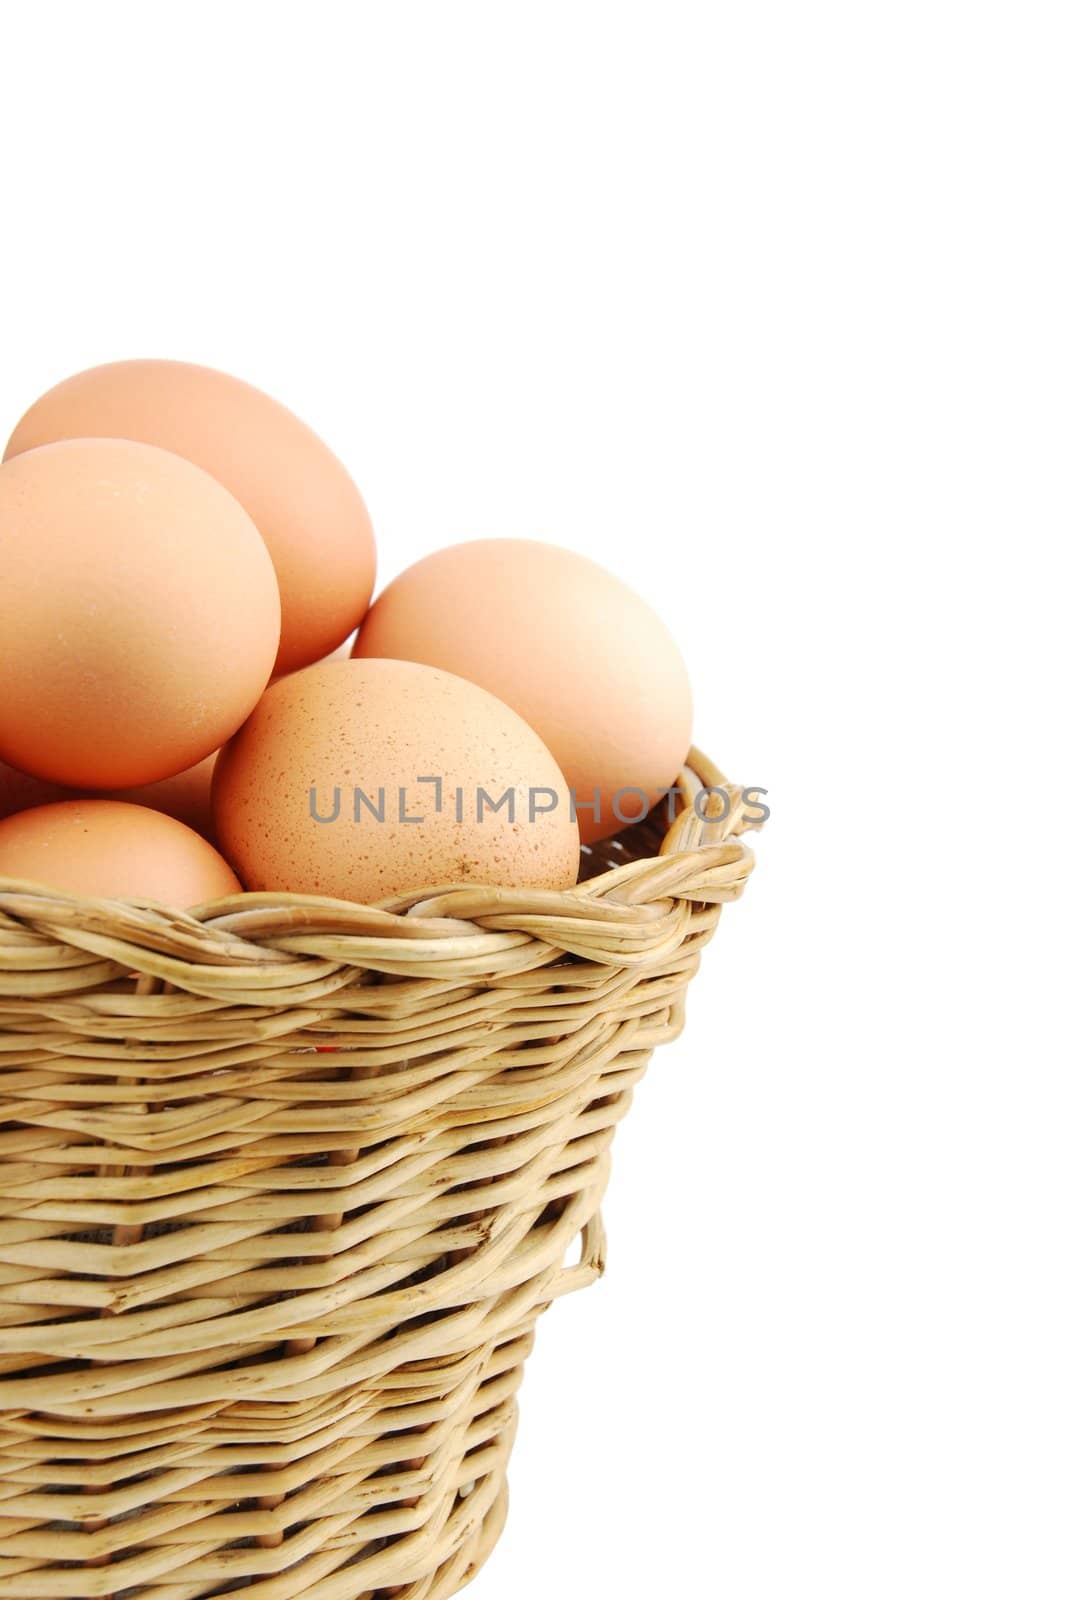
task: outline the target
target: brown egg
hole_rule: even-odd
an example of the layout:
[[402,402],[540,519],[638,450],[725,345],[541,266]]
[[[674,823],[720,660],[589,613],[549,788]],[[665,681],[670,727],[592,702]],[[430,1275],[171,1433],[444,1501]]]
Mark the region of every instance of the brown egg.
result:
[[157,783],[136,788],[90,794],[26,775],[0,761],[0,819],[34,807],[66,799],[103,797],[145,805],[181,821],[211,841],[214,837],[211,810],[211,784],[217,756],[213,754],[193,768]]
[[600,566],[570,551],[532,540],[476,540],[438,551],[401,573],[378,598],[361,627],[354,653],[359,658],[389,657],[420,662],[452,672],[484,687],[518,712],[542,736],[576,794],[582,841],[589,843],[617,832],[676,782],[691,743],[692,699],[687,670],[673,638],[646,601]]
[[108,797],[150,807],[183,823],[214,843],[214,828],[211,805],[212,783],[218,752],[214,752],[195,766],[154,784],[117,791]]
[[445,672],[394,660],[323,663],[275,683],[218,760],[212,802],[221,846],[249,888],[308,892],[370,904],[411,890],[466,883],[561,889],[576,882],[580,845],[561,772],[542,742],[515,713],[481,689]]
[[119,789],[158,781],[184,771],[216,751],[248,715],[268,681],[278,643],[279,599],[274,572],[263,541],[237,501],[206,473],[175,455],[147,445],[109,438],[61,442],[19,455],[0,466],[0,541],[5,622],[0,668],[0,758],[23,771],[80,789]]
[[20,421],[7,447],[6,459],[41,444],[81,436],[123,437],[163,447],[200,466],[225,486],[246,509],[262,535],[275,565],[282,601],[282,629],[275,672],[285,673],[325,657],[351,633],[365,613],[374,587],[376,556],[371,524],[361,494],[338,459],[305,424],[271,397],[236,378],[205,367],[173,361],[137,359],[96,367],[65,380],[38,400]]
[[26,880],[73,895],[94,898],[128,898],[148,900],[183,909],[241,892],[241,885],[229,866],[212,846],[186,825],[143,806],[108,799],[63,801],[22,812],[0,822],[0,876]]
[[[332,651],[313,664],[317,665],[338,660],[347,660],[351,658],[356,637],[355,633],[350,635],[338,646]],[[288,676],[288,672],[278,672],[273,677],[273,683],[277,678]],[[304,670],[303,667],[296,670]]]

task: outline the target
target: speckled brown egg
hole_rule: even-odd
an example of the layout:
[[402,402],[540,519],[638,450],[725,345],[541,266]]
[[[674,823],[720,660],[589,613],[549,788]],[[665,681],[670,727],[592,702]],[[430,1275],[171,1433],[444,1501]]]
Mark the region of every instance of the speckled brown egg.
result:
[[241,885],[230,867],[206,840],[180,822],[144,806],[108,799],[62,801],[19,813],[0,822],[0,876],[25,880],[81,897],[144,899],[179,908],[187,908],[241,892]]
[[120,437],[162,447],[198,465],[228,489],[257,525],[274,563],[282,601],[282,628],[275,671],[281,674],[317,661],[337,647],[355,628],[366,611],[374,586],[376,559],[374,535],[363,497],[341,462],[308,426],[276,400],[236,377],[200,365],[166,360],[129,360],[103,365],[72,376],[43,395],[20,420],[7,446],[6,459],[39,445],[76,437]]
[[450,885],[492,884],[510,887],[564,888],[576,883],[580,844],[563,774],[541,740],[518,715],[487,692],[448,673],[407,662],[371,660],[324,663],[276,682],[219,757],[212,802],[220,845],[248,888],[319,894],[369,904],[414,890]]

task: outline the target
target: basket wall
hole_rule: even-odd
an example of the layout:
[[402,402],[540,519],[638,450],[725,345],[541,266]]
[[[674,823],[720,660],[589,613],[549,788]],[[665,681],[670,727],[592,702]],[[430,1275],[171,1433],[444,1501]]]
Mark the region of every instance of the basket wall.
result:
[[[0,880],[0,1593],[8,1600],[86,1600],[93,1595],[195,1600],[239,1591],[250,1600],[354,1600],[375,1595],[437,1600],[457,1591],[484,1561],[502,1526],[519,1382],[539,1314],[560,1295],[594,1281],[605,1259],[599,1206],[608,1179],[610,1142],[654,1047],[680,1031],[684,991],[725,902],[739,895],[751,867],[736,790],[732,814],[717,823],[652,821],[600,847],[576,891],[540,894],[461,888],[375,910],[305,897],[244,895],[191,915],[123,903],[81,902]],[[722,777],[696,752],[685,779],[691,792]]]

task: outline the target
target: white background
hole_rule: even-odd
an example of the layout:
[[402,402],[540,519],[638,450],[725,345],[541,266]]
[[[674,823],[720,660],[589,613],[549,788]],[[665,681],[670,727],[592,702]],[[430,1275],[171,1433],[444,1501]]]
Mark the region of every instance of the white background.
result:
[[44,387],[98,360],[157,353],[222,366],[277,394],[329,439],[365,489],[388,577],[433,546],[476,534],[542,535],[600,558],[647,595],[675,629],[695,672],[698,739],[737,780],[768,786],[774,812],[745,901],[729,909],[694,993],[686,1039],[657,1059],[617,1150],[608,1281],[548,1316],[527,1380],[509,1531],[473,1600],[714,1595],[720,1600],[1055,1599],[1071,1592],[1067,1507],[1069,1418],[1066,765],[1069,316],[1067,44],[1064,7],[1023,3],[774,4],[38,4],[1,8],[0,399],[4,432]]

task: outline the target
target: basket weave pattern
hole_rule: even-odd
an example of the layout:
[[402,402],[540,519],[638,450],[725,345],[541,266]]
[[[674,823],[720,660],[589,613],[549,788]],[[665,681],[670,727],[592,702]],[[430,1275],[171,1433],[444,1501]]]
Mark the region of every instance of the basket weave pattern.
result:
[[[186,1600],[239,1592],[253,1600],[445,1600],[476,1573],[501,1531],[520,1377],[543,1309],[601,1273],[605,1248],[599,1215],[613,1135],[654,1047],[679,1033],[685,989],[725,903],[739,896],[751,866],[738,790],[729,816],[704,824],[690,807],[670,826],[654,818],[598,848],[578,889],[561,893],[460,888],[375,909],[297,896],[243,895],[190,915],[120,902],[78,901],[0,880],[0,1585],[5,1600],[84,1600],[100,1596]],[[723,778],[695,751],[683,780],[691,794]]]

